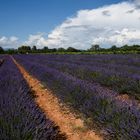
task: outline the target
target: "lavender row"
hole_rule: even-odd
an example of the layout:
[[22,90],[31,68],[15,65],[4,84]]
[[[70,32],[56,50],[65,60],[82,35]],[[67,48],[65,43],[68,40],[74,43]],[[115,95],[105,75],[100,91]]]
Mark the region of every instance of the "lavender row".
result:
[[[27,60],[22,56],[15,56],[16,59],[25,67],[27,71],[40,80],[44,85],[52,90],[60,99],[62,101],[68,105],[81,113],[87,118],[89,118],[94,122],[96,121],[102,124],[103,128],[107,131],[112,135],[113,139],[125,139],[130,140],[128,139],[134,140],[139,138],[140,136],[140,109],[138,105],[135,101],[129,101],[121,100],[118,98],[116,92],[112,93],[112,91],[105,89],[101,87],[97,84],[93,84],[89,83],[86,81],[78,79],[68,74],[63,73],[55,69],[49,67],[45,65],[44,66],[34,62]],[[91,121],[90,126],[92,123]]]
[[[61,57],[61,54],[58,61],[57,59],[57,55],[52,56],[54,59],[51,59],[49,55],[49,58],[48,55],[34,55],[36,57],[32,57],[33,55],[26,55],[23,57],[26,57],[33,60],[33,61],[36,60],[34,61],[38,61],[42,60],[40,61],[44,63],[47,62],[53,62],[69,64],[76,64],[82,66],[89,67],[89,66],[94,68],[96,65],[96,68],[101,69],[103,70],[101,71],[105,71],[107,69],[111,70],[111,71],[119,74],[120,72],[125,74],[126,75],[125,73],[127,73],[127,75],[131,73],[132,76],[134,72],[135,73],[140,74],[140,67],[134,66],[131,64],[131,66],[129,65],[113,63],[107,63],[101,62],[99,63],[96,59],[96,58],[92,61],[87,61],[89,60],[84,61],[84,57],[83,59],[78,59],[80,60],[75,59],[75,56],[73,56],[73,58],[70,56],[69,55],[67,59],[63,59],[63,54]],[[55,56],[56,56],[56,58],[55,60]]]
[[32,56],[34,55],[27,55],[23,56],[27,59],[29,59],[31,61],[40,62],[38,63],[48,64],[52,65],[56,63],[59,65],[61,65],[65,67],[65,65],[71,67],[75,66],[75,68],[85,69],[89,69],[87,70],[103,74],[109,76],[114,76],[114,75],[118,77],[133,79],[137,81],[140,80],[140,71],[139,73],[140,68],[138,67],[129,66],[129,67],[127,66],[123,68],[122,67],[124,66],[119,65],[117,68],[117,63],[115,66],[110,64],[111,65],[107,64],[108,65],[104,64],[99,64],[96,62],[93,63],[95,64],[91,66],[87,63],[88,64],[78,61],[80,62],[75,62],[74,57],[73,59],[73,63],[65,62],[65,60],[61,59],[61,62],[53,61],[49,61],[51,60],[47,59],[47,55],[46,54],[46,58],[42,55],[35,55],[35,57]]
[[[69,65],[73,64],[78,65],[82,67],[87,67],[92,71],[97,71],[99,73],[106,74],[110,76],[114,75],[129,78],[131,78],[135,80],[140,80],[140,67],[136,66],[133,66],[133,64],[131,61],[131,65],[132,66],[128,65],[113,63],[107,63],[101,62],[100,64],[97,60],[98,56],[97,58],[92,56],[90,57],[96,58],[92,61],[84,61],[84,57],[82,60],[82,58],[79,54],[78,56],[80,57],[78,61],[77,60],[78,57],[74,55],[73,56],[69,55],[68,58],[63,57],[63,55],[61,55],[59,56],[59,60],[57,61],[58,56],[56,55],[33,55],[36,57],[32,57],[32,55],[25,55],[24,57],[28,58],[26,59],[31,59],[39,62],[39,64],[41,59],[41,63],[50,62],[56,62],[64,65],[65,64]],[[106,60],[106,56],[105,55],[103,60],[100,58],[102,61]],[[121,61],[123,61],[119,59],[121,58],[117,58]],[[140,63],[140,58],[139,60],[139,65]],[[129,60],[130,59],[126,60],[129,61]],[[126,55],[126,57],[125,60],[127,57]]]
[[49,140],[66,139],[60,133],[58,127],[54,125],[54,123],[48,119],[35,102],[34,99],[32,92],[23,78],[16,66],[9,57],[6,57],[6,59],[4,63],[0,68],[0,139],[7,140],[12,139],[17,140],[15,139],[25,140],[29,139],[32,140],[36,139],[37,140],[46,140],[51,139]]
[[78,60],[79,61],[73,60],[75,59],[68,60],[64,60],[62,59],[58,61],[56,60],[50,60],[41,56],[37,56],[35,57],[36,59],[39,58],[43,60],[43,61],[47,61],[60,63],[75,64],[82,66],[88,67],[87,66],[93,67],[94,66],[95,66],[99,68],[106,69],[110,69],[111,71],[115,71],[116,73],[121,72],[125,72],[123,73],[127,72],[129,74],[130,72],[133,76],[133,72],[134,73],[140,74],[140,67],[136,66],[128,65],[122,64],[124,65],[120,64],[112,63],[114,64],[110,63],[102,63],[95,60],[91,62]]
[[45,65],[56,69],[61,71],[65,73],[71,74],[73,76],[81,79],[86,80],[92,83],[99,83],[104,86],[106,86],[117,92],[123,94],[123,93],[127,94],[126,93],[136,98],[136,99],[140,99],[140,75],[134,74],[129,73],[125,71],[119,72],[112,70],[107,67],[106,69],[102,67],[92,66],[88,66],[73,64],[64,62],[60,62],[50,61],[46,59],[42,59],[42,57],[41,56],[25,55],[24,58],[29,60],[30,61]]
[[[86,80],[92,83],[96,83],[95,82],[99,83],[104,86],[106,86],[117,92],[122,94],[125,93],[130,94],[130,95],[135,97],[136,99],[140,99],[140,75],[134,74],[132,75],[126,72],[118,73],[114,71],[108,69],[104,69],[96,67],[97,66],[92,67],[88,66],[87,67],[81,66],[77,66],[76,64],[72,64],[53,62],[47,62],[43,64],[51,67],[61,71],[65,73],[71,74],[73,76],[81,79]],[[41,64],[43,63],[41,62],[40,62]]]
[[[59,61],[61,62],[62,60],[66,62],[73,62],[73,60],[76,61],[89,62],[96,62],[100,63],[104,64],[102,63],[117,64],[125,65],[138,66],[139,68],[140,64],[140,55],[131,55],[133,54],[127,55],[114,55],[112,54],[108,55],[102,54],[104,55],[67,55],[69,54],[61,55],[53,55],[55,54],[51,55],[52,54],[48,55],[43,55],[41,54],[40,56],[45,58],[49,60],[49,61],[51,60],[55,61]],[[38,54],[35,56],[39,56]]]
[[[92,55],[86,55],[86,57],[82,55],[83,56],[79,55],[68,55],[64,57],[65,56],[61,55],[60,54],[59,59],[57,55],[50,55],[52,56],[46,55],[35,55],[36,57],[34,58],[38,57],[42,58],[44,60],[54,61],[63,62],[61,61],[68,63],[72,63],[82,65],[86,65],[84,66],[88,65],[92,66],[95,65],[99,67],[106,67],[110,69],[116,69],[118,71],[122,69],[123,67],[123,70],[127,70],[134,72],[139,72],[140,68],[139,65],[140,67],[140,56],[139,58],[135,56],[135,58],[132,54],[131,57],[125,56],[124,55],[122,59],[119,55],[112,55],[111,54],[112,58],[108,59],[108,56],[104,55],[105,56],[95,55],[96,56]],[[116,57],[114,60],[113,56],[114,57],[117,56],[117,60]],[[124,59],[127,63],[125,65]],[[135,63],[137,64],[135,67]],[[134,63],[134,67],[133,65]],[[93,59],[90,59],[91,58]]]

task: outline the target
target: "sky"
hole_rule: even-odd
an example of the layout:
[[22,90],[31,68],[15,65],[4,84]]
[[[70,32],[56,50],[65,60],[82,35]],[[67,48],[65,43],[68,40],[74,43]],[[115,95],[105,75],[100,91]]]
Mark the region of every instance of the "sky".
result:
[[91,44],[98,44],[102,47],[108,48],[113,45],[117,45],[119,47],[126,44],[140,44],[140,0],[78,0],[0,0],[0,45],[4,48],[16,48],[22,45],[28,45],[32,46],[35,45],[39,48],[46,46],[50,48],[57,48],[62,47],[66,48],[71,46],[80,49],[85,49],[90,48]]

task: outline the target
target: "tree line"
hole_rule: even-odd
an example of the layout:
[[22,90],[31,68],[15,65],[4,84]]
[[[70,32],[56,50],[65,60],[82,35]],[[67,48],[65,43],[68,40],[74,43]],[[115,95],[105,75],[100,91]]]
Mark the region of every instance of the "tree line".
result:
[[115,53],[113,54],[118,53],[140,53],[140,45],[125,45],[121,47],[116,47],[118,46],[114,45],[109,48],[102,48],[97,44],[93,44],[95,45],[91,45],[90,49],[84,50],[77,49],[73,47],[68,47],[67,49],[63,48],[49,48],[46,46],[41,49],[36,47],[37,46],[30,47],[32,46],[21,46],[17,49],[10,49],[4,50],[1,46],[0,49],[0,54],[15,54],[20,53],[20,54],[37,53]]

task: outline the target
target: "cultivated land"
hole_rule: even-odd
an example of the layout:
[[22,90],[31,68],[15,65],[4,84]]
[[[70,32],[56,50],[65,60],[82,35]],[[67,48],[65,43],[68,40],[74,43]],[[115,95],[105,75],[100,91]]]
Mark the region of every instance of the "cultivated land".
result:
[[107,55],[54,55],[48,54],[49,55],[37,54],[29,54],[27,55],[15,55],[11,56],[1,55],[0,58],[0,123],[0,135],[2,139],[7,139],[11,138],[16,139],[30,139],[55,140],[59,139],[61,140],[65,139],[74,140],[100,140],[104,139],[123,140],[136,140],[140,138],[140,102],[139,104],[140,96],[140,55],[115,55],[111,54]]

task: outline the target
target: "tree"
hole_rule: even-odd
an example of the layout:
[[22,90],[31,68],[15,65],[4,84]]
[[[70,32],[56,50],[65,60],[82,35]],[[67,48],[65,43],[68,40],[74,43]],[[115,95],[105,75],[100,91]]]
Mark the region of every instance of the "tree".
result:
[[72,47],[68,47],[67,50],[69,52],[77,52],[80,51]]
[[0,53],[4,53],[4,49],[0,46]]
[[14,54],[18,53],[16,49],[8,49],[4,52],[6,52],[6,54]]
[[49,49],[51,53],[52,52],[57,52],[57,49],[55,48],[51,49]]
[[49,52],[49,48],[46,46],[44,46],[43,50],[42,48],[43,53]]
[[36,45],[35,47],[34,45],[32,48],[33,51],[36,51],[37,49]]
[[44,46],[43,50],[47,50],[50,49],[46,46]]
[[57,52],[58,51],[59,52],[63,52],[67,51],[63,48],[58,48]]
[[29,46],[22,46],[18,48],[18,51],[21,53],[27,53],[31,52],[31,47]]
[[109,49],[113,51],[117,49],[116,45],[114,45]]
[[125,51],[130,50],[130,46],[128,46],[127,44],[121,47],[121,49]]
[[91,45],[91,48],[88,50],[91,51],[96,51],[100,50],[100,46],[97,44]]

